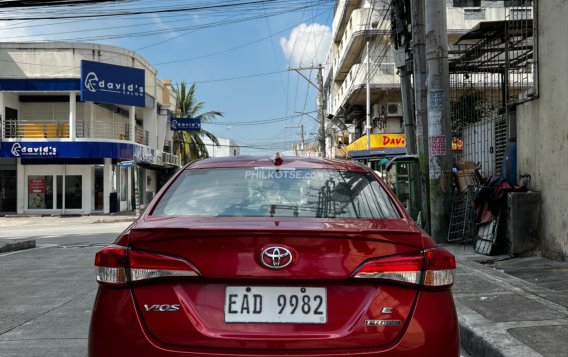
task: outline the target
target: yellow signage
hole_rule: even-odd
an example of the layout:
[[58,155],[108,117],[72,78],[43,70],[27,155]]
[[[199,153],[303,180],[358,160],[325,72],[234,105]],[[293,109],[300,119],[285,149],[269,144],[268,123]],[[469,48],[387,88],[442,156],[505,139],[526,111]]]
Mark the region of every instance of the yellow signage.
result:
[[[406,148],[406,139],[404,134],[371,134],[370,141],[371,150],[383,149],[388,148]],[[361,137],[346,147],[346,151],[347,153],[354,150],[367,150],[367,139],[366,135]]]

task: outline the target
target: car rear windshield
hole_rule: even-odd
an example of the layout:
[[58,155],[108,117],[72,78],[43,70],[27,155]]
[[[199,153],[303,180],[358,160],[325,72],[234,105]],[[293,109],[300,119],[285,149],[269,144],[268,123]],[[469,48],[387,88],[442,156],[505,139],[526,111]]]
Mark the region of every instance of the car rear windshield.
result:
[[389,196],[372,175],[367,173],[324,169],[279,169],[258,167],[254,168],[190,169],[181,174],[160,200],[152,214],[160,216],[202,216],[206,217],[225,216],[270,217],[348,218],[361,219],[398,219],[400,216]]

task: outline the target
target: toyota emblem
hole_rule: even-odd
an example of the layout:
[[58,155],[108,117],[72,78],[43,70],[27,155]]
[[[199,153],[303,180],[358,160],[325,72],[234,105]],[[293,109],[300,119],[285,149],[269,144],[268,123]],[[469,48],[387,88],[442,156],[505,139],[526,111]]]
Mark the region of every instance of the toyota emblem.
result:
[[281,269],[286,267],[291,264],[293,258],[290,250],[281,246],[269,246],[271,247],[264,248],[261,253],[261,261],[264,266],[268,268],[275,269]]

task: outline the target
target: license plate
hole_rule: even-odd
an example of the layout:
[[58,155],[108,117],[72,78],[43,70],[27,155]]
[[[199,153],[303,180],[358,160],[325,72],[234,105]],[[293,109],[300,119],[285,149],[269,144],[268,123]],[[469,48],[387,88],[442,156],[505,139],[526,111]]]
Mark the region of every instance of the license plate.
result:
[[325,324],[327,320],[327,297],[325,288],[311,287],[266,287],[244,286],[231,286],[226,288],[224,312],[225,322],[230,323],[284,323],[307,324]]

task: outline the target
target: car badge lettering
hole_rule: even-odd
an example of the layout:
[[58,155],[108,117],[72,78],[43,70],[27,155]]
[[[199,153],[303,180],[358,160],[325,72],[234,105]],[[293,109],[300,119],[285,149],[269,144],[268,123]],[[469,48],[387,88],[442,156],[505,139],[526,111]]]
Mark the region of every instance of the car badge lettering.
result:
[[175,304],[169,305],[171,304],[156,304],[150,305],[144,304],[144,308],[146,312],[176,312],[180,310],[180,304]]
[[289,249],[285,248],[281,246],[271,246],[262,250],[260,259],[263,265],[268,268],[275,269],[281,269],[286,267],[290,265],[293,259],[292,255]]
[[400,326],[401,324],[401,320],[366,320],[365,323],[368,326]]

